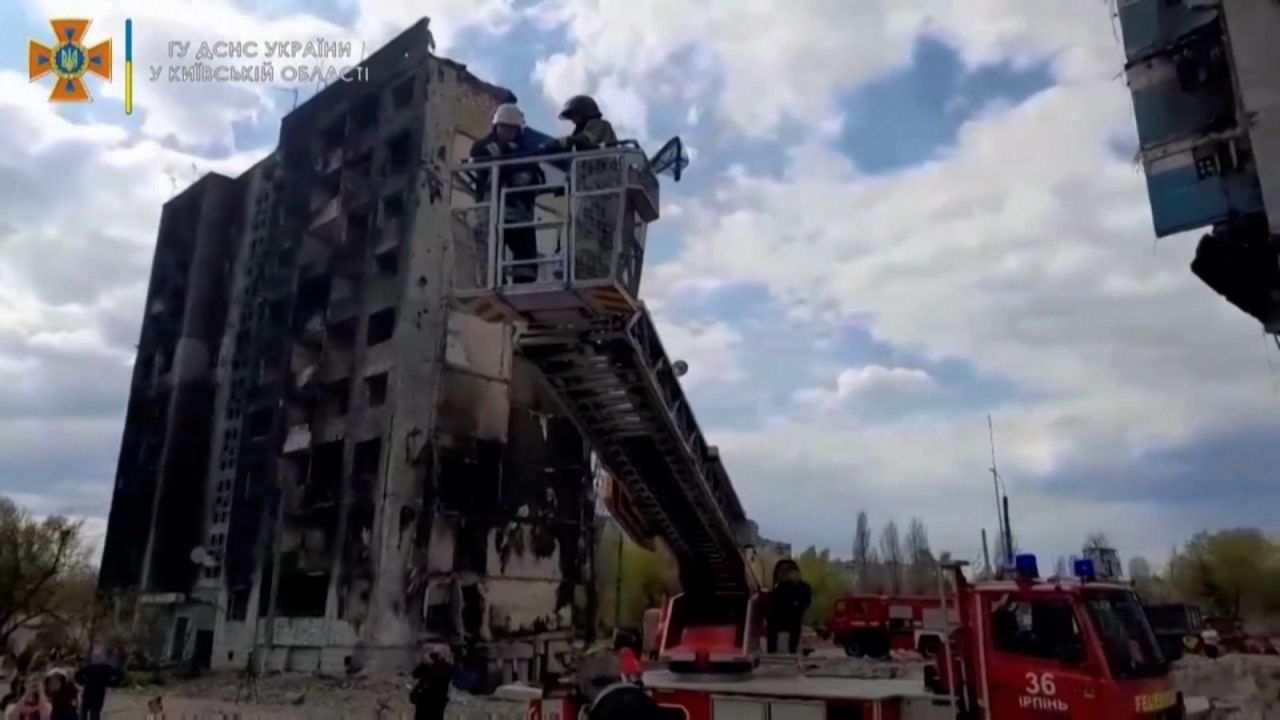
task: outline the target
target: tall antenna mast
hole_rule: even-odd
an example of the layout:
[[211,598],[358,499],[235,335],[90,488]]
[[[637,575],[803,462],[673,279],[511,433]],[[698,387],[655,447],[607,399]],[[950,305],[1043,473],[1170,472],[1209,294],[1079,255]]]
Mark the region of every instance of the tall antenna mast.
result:
[[[989,470],[992,476],[996,507],[997,526],[998,530],[997,537],[1002,539],[1006,537],[1006,532],[1003,519],[999,474],[997,468],[992,417],[988,414],[989,441],[990,445],[991,463]],[[1006,548],[1003,554],[1007,556],[1010,550]]]

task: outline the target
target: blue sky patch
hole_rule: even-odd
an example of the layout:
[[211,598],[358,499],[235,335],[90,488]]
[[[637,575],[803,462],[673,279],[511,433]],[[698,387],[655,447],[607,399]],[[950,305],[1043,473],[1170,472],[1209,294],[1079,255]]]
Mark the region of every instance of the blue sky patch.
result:
[[1053,77],[1048,60],[1023,68],[1005,62],[966,70],[961,57],[954,48],[933,37],[923,36],[917,42],[910,65],[852,91],[845,100],[846,122],[840,145],[862,171],[870,173],[890,172],[928,161],[955,141],[959,128],[990,102],[1001,100],[1016,104],[1053,85]]

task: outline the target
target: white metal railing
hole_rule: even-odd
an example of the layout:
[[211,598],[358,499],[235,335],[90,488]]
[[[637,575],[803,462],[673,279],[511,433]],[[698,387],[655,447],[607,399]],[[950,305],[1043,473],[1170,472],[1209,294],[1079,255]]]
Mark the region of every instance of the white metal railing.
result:
[[519,156],[490,160],[465,162],[453,170],[451,180],[455,293],[473,296],[496,291],[543,291],[586,285],[616,284],[634,296],[637,291],[643,262],[646,224],[657,218],[658,184],[641,149],[632,144],[582,152]]

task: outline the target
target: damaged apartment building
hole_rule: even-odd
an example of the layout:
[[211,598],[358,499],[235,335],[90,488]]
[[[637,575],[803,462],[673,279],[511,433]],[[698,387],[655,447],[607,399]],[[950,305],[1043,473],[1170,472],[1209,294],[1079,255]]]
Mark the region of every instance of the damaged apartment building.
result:
[[1268,333],[1280,334],[1280,71],[1280,46],[1273,40],[1280,23],[1280,0],[1118,0],[1117,11],[1124,38],[1127,81],[1132,93],[1140,145],[1139,156],[1145,170],[1156,235],[1161,237],[1211,226],[1213,230],[1201,238],[1191,270],[1207,285],[1263,324]]
[[358,667],[379,671],[404,669],[427,640],[470,644],[508,677],[536,677],[590,626],[593,501],[588,448],[570,421],[559,415],[531,369],[512,354],[510,328],[449,311],[449,166],[464,157],[510,92],[477,80],[461,65],[433,56],[425,19],[365,60],[369,81],[334,83],[284,117],[277,151],[236,179],[209,174],[169,201],[163,209],[127,412],[100,580],[137,643],[154,659],[240,669],[253,659],[271,669],[338,673]]

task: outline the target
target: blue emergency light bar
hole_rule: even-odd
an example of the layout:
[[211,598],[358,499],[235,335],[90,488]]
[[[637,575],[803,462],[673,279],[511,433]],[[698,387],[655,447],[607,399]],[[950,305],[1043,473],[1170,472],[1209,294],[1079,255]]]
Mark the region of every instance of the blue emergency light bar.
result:
[[1073,567],[1074,575],[1081,580],[1087,582],[1096,580],[1096,575],[1094,567],[1093,560],[1088,558],[1083,558],[1074,560]]
[[1015,557],[1015,570],[1018,579],[1035,579],[1039,578],[1038,566],[1036,556],[1028,553],[1029,554],[1020,554]]

